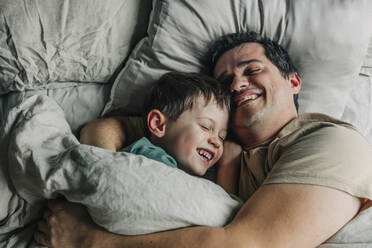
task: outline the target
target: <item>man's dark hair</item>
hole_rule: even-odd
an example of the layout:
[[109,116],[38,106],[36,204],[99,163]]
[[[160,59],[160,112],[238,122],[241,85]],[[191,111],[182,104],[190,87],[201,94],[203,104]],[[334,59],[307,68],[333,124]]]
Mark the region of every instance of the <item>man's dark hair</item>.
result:
[[231,96],[227,88],[215,79],[209,76],[196,73],[170,72],[165,74],[158,80],[157,84],[153,87],[151,95],[145,107],[146,116],[152,109],[157,109],[167,116],[170,119],[175,121],[186,110],[192,109],[198,97],[203,96],[207,105],[211,100],[215,100],[217,104],[221,109],[226,108],[229,112],[230,108],[230,98]]
[[[290,58],[286,50],[282,47],[276,42],[267,38],[262,37],[257,33],[253,31],[243,33],[236,33],[225,35],[219,38],[212,46],[209,50],[209,60],[210,70],[212,74],[218,60],[225,52],[244,43],[257,43],[262,45],[265,51],[265,55],[279,70],[285,78],[289,78],[290,74],[294,73],[298,73],[296,68]],[[294,97],[294,102],[298,110],[298,97],[297,93]]]

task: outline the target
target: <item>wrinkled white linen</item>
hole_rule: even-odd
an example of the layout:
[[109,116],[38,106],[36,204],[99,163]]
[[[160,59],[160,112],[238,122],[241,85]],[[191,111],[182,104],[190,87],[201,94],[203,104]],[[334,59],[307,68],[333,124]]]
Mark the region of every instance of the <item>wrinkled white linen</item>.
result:
[[227,223],[238,209],[241,202],[228,194],[219,186],[208,180],[190,175],[178,169],[170,168],[158,162],[139,156],[122,152],[115,153],[95,147],[80,144],[71,131],[64,117],[63,110],[51,99],[42,95],[29,97],[9,114],[9,119],[14,121],[9,130],[8,166],[10,179],[9,188],[20,197],[23,203],[28,209],[24,212],[26,223],[19,222],[15,229],[28,224],[40,216],[40,209],[45,202],[44,198],[55,198],[62,195],[70,201],[81,203],[87,206],[90,214],[95,222],[112,232],[130,235],[154,232],[194,225],[221,226]]

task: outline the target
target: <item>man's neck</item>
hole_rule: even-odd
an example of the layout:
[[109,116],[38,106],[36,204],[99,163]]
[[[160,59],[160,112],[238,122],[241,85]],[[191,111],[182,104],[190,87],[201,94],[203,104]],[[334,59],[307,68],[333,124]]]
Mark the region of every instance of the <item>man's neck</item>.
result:
[[290,122],[297,117],[297,115],[292,118],[284,120],[279,120],[274,123],[265,123],[265,125],[259,123],[252,125],[248,127],[236,127],[234,132],[236,136],[241,144],[245,149],[250,149],[266,143],[271,140]]
[[256,132],[251,129],[243,128],[239,128],[239,129],[235,131],[237,137],[243,137],[238,139],[242,146],[246,149],[250,149],[263,144],[274,137],[276,137],[275,136],[277,132],[273,133],[265,132],[261,132],[263,133]]

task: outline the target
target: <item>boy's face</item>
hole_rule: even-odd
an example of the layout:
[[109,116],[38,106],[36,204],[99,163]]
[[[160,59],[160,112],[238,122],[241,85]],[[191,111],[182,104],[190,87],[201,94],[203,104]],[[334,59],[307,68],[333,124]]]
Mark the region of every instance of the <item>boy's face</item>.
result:
[[207,169],[216,163],[220,158],[223,152],[223,142],[227,134],[228,120],[228,111],[226,108],[222,109],[217,105],[213,98],[206,106],[204,98],[200,96],[195,103],[193,108],[182,113],[176,121],[167,120],[166,125],[165,134],[163,138],[164,147],[168,153],[174,157],[179,163],[185,167],[184,169],[197,175],[204,175]]

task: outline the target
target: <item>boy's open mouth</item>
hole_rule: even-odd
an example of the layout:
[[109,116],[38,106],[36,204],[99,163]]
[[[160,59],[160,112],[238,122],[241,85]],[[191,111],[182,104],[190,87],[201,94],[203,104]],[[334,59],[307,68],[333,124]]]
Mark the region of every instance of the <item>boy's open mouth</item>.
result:
[[214,156],[214,152],[211,151],[203,148],[198,148],[197,151],[200,156],[204,159],[208,161],[212,160]]

